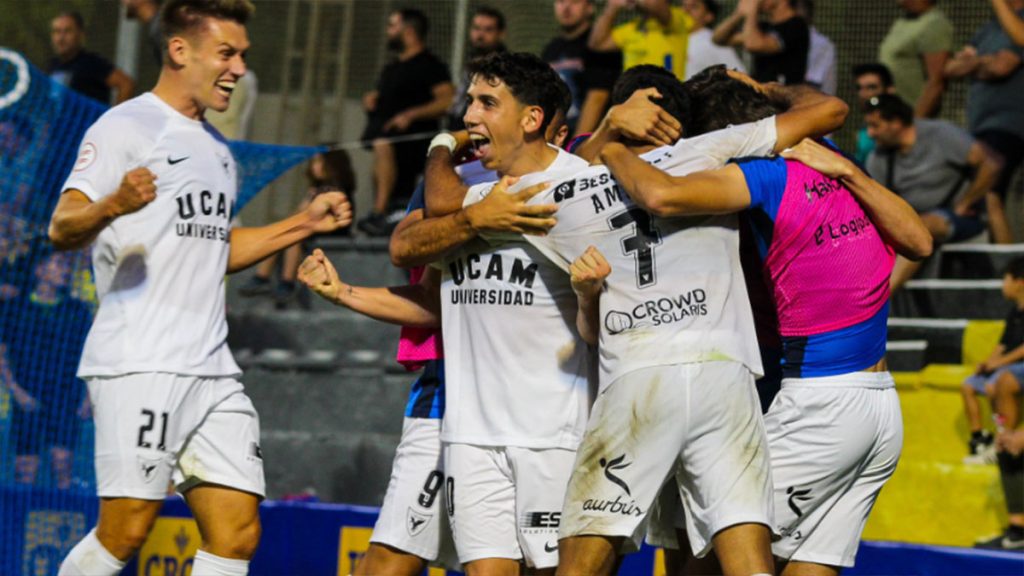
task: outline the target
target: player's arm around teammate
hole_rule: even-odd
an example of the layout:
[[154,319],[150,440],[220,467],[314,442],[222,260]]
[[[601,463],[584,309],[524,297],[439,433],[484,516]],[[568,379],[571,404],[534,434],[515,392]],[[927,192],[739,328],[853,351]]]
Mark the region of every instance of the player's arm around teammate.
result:
[[829,177],[839,180],[846,186],[865,210],[886,241],[896,249],[897,253],[911,260],[921,260],[931,255],[933,248],[932,236],[914,209],[904,200],[878,182],[869,177],[850,160],[812,140],[806,139],[798,145],[782,153],[782,157],[797,160]]

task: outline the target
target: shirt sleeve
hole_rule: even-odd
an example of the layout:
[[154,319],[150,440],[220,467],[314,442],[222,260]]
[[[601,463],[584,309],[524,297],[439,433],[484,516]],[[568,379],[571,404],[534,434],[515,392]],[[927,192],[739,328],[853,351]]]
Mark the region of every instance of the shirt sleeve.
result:
[[955,125],[950,123],[942,122],[937,137],[944,144],[940,147],[946,155],[946,160],[950,163],[957,165],[966,165],[969,154],[975,140],[968,132]]
[[693,139],[693,144],[704,150],[706,154],[714,158],[719,165],[724,165],[729,159],[752,156],[767,156],[773,153],[777,140],[776,117],[772,116],[755,122],[732,126],[703,135]]
[[115,69],[114,65],[111,62],[100,56],[94,54],[94,57],[90,59],[90,66],[95,74],[95,77],[105,81]]
[[87,130],[79,147],[77,157],[71,173],[63,185],[62,190],[76,189],[83,192],[93,203],[116,191],[126,173],[140,165],[139,161],[153,146],[139,135],[140,127],[130,119],[123,116],[111,116],[107,115],[102,117]]
[[774,221],[776,219],[786,186],[787,170],[785,161],[779,157],[772,159],[750,159],[738,161],[737,165],[744,174],[751,199],[750,209],[760,209]]
[[670,9],[671,16],[669,29],[671,34],[673,35],[686,33],[694,28],[694,21],[690,15],[684,9],[673,6]]
[[923,26],[917,41],[918,50],[921,54],[952,51],[954,43],[954,28],[949,19],[944,17],[934,18],[931,24],[927,26]]
[[428,77],[430,86],[433,87],[443,83],[451,82],[451,75],[447,66],[439,60],[435,60],[433,65],[430,70]]

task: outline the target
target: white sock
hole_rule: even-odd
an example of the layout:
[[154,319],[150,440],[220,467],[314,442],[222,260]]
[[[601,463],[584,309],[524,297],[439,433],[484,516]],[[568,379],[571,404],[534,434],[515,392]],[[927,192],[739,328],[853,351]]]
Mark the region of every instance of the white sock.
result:
[[126,563],[119,560],[104,548],[96,536],[94,528],[77,544],[73,548],[61,564],[57,576],[114,576],[119,575]]
[[220,557],[199,549],[197,552],[193,563],[191,572],[193,576],[247,576],[248,572],[249,560],[232,559]]

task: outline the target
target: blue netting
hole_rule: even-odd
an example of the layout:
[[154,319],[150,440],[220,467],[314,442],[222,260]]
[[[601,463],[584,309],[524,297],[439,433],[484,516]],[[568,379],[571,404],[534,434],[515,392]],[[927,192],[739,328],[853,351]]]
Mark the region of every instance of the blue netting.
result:
[[[93,434],[84,385],[74,374],[96,302],[88,250],[56,253],[47,240],[47,225],[86,128],[107,108],[56,84],[17,53],[0,47],[0,353],[0,575],[55,574],[60,558],[94,523],[96,510],[85,495],[94,494]],[[232,142],[241,180],[237,206],[239,210],[272,180],[322,149]]]

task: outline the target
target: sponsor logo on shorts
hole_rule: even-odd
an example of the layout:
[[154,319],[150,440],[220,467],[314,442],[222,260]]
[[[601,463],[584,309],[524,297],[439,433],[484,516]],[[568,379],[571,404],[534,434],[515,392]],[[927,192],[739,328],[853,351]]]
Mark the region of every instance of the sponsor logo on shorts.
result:
[[250,452],[249,456],[256,459],[263,460],[262,452],[260,446],[255,442],[250,442],[250,448],[249,452]]
[[423,532],[432,518],[432,515],[422,514],[410,508],[407,511],[407,529],[410,536],[416,536]]
[[524,535],[551,534],[556,533],[560,525],[561,511],[527,511],[520,516],[519,523],[519,532]]
[[625,458],[625,453],[616,458],[609,460],[602,458],[598,462],[604,470],[604,474],[607,479],[620,487],[625,491],[627,495],[631,496],[631,492],[628,484],[612,472],[627,468],[632,463],[628,462],[624,462]]
[[695,317],[706,316],[708,312],[706,292],[702,289],[696,289],[671,297],[664,297],[639,303],[628,311],[611,310],[606,315],[604,322],[605,328],[610,335],[616,335],[635,328],[655,327],[669,324]]
[[147,458],[140,456],[137,457],[138,468],[141,476],[144,481],[148,483],[152,481],[156,477],[156,473],[161,463],[160,458]]
[[613,500],[588,499],[584,501],[582,508],[584,511],[605,512],[612,514],[620,514],[624,516],[630,516],[641,517],[643,513],[640,507],[636,504],[635,500],[623,501],[620,495]]
[[803,511],[796,505],[800,502],[807,501],[813,499],[810,495],[811,490],[809,488],[805,489],[800,489],[792,486],[787,488],[788,500],[787,502],[790,509],[799,517],[803,517]]
[[544,548],[545,552],[549,553],[554,552],[558,550],[558,546],[556,542],[554,545],[552,545],[546,542],[544,545]]

